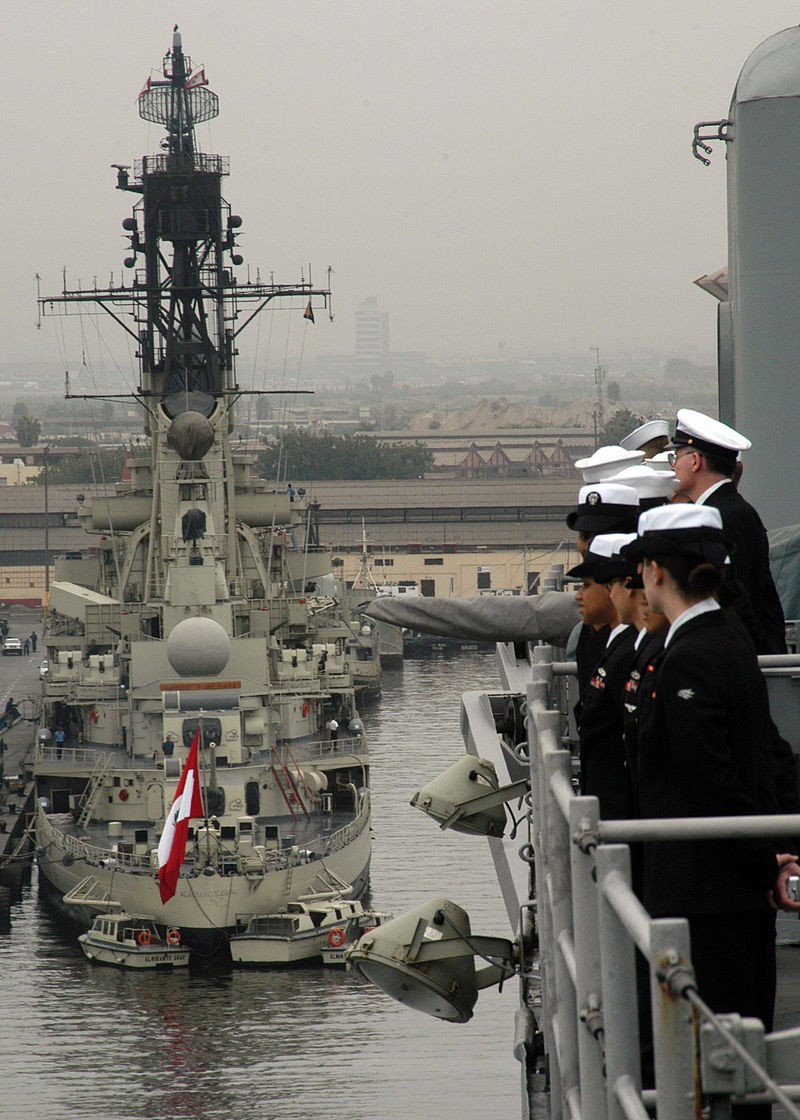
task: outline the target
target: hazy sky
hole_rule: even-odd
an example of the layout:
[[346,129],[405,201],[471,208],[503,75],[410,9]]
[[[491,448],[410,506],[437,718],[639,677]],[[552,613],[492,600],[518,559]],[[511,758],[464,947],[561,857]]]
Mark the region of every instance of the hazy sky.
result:
[[[64,264],[73,280],[107,282],[126,256],[120,221],[129,214],[133,196],[115,191],[112,164],[157,151],[161,130],[138,119],[136,97],[151,69],[159,66],[178,21],[186,50],[220,98],[221,116],[198,131],[200,149],[231,156],[225,195],[243,219],[241,250],[253,273],[291,282],[309,260],[318,281],[332,264],[336,320],[305,327],[300,314],[277,314],[269,355],[353,351],[353,309],[370,294],[391,314],[391,346],[439,355],[656,347],[669,353],[714,353],[715,305],[691,280],[726,263],[724,152],[718,147],[708,170],[691,157],[693,124],[726,116],[735,82],[748,53],[764,38],[800,20],[800,4],[783,0],[319,0],[297,3],[209,0],[2,0],[3,253],[0,304],[3,360],[61,361],[59,336],[50,323],[36,332],[34,272],[41,273],[44,292],[58,291]],[[64,335],[69,365],[79,368],[83,346],[100,362],[108,346],[122,366],[133,366],[118,329],[104,319],[102,329]],[[243,361],[264,361],[268,323],[251,330]]]

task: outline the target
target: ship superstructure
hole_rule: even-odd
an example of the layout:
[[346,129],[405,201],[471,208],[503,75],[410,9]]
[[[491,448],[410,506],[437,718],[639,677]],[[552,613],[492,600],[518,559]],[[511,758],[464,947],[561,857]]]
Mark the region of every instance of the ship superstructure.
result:
[[[197,935],[235,929],[253,913],[273,911],[304,892],[365,884],[369,860],[368,760],[344,638],[320,638],[312,619],[331,605],[310,589],[330,571],[329,556],[319,545],[313,509],[301,496],[254,477],[254,456],[232,448],[235,403],[241,394],[235,373],[236,338],[248,323],[277,297],[296,297],[307,318],[330,305],[330,290],[311,284],[238,283],[236,233],[242,224],[221,195],[227,159],[197,151],[194,125],[217,116],[219,100],[185,55],[177,27],[158,80],[148,80],[138,99],[140,117],[165,127],[161,151],[117,170],[117,188],[137,195],[133,215],[122,223],[130,239],[130,283],[91,291],[69,290],[40,301],[44,314],[100,307],[136,339],[140,370],[136,399],[143,409],[145,440],[128,456],[126,478],[110,497],[85,504],[79,515],[98,542],[88,555],[58,562],[50,589],[49,664],[35,772],[44,806],[37,823],[40,868],[60,898],[81,916],[104,901],[163,918]],[[198,723],[206,783],[206,819],[193,825],[194,847],[176,896],[161,912],[152,851]],[[333,744],[323,728],[333,716],[343,730]]]

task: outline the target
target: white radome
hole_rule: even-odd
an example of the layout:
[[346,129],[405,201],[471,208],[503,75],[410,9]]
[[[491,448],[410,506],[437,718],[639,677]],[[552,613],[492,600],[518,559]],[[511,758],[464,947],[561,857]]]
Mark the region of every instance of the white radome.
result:
[[231,653],[231,643],[229,635],[219,623],[212,619],[199,617],[184,620],[176,625],[167,639],[167,658],[178,676],[210,676],[220,674],[227,664]]

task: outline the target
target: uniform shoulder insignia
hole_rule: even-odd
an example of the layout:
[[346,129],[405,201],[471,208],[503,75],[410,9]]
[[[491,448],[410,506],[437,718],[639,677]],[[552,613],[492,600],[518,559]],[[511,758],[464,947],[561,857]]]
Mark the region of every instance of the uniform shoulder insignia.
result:
[[695,694],[693,690],[689,688],[678,690],[677,695],[680,698],[686,700],[691,700]]

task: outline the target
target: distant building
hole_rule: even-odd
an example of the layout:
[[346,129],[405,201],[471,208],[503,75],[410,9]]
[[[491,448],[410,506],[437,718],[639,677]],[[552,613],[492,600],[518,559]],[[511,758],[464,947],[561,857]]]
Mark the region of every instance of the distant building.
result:
[[389,313],[379,311],[377,297],[368,297],[357,308],[355,314],[355,364],[360,367],[366,367],[372,370],[380,370],[385,366],[389,353]]
[[26,485],[38,478],[41,472],[41,467],[28,465],[20,457],[14,457],[11,462],[0,462],[0,487]]
[[512,477],[567,478],[576,476],[573,460],[564,445],[563,439],[558,438],[549,457],[537,439],[529,450],[515,445],[507,449],[497,440],[488,458],[482,455],[476,442],[472,441],[465,455],[459,458],[460,452],[449,452],[435,456],[435,468],[443,473],[449,468],[454,477],[467,480]]

